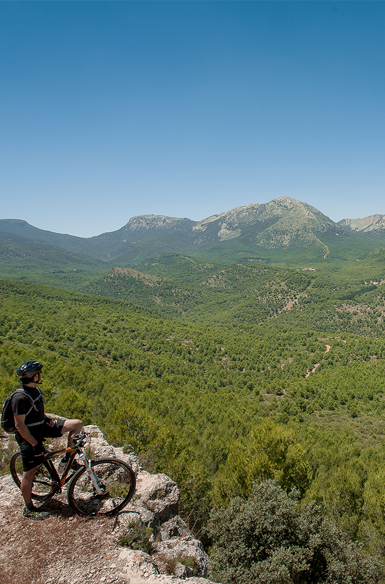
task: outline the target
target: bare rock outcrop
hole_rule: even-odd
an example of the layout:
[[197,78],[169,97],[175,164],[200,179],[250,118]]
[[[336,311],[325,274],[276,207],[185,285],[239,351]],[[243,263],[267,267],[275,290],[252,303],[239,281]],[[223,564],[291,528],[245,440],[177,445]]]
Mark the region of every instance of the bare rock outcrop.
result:
[[[106,441],[98,426],[87,426],[85,430],[91,439],[90,446],[93,458],[117,457],[127,462],[136,473],[137,486],[134,498],[117,517],[86,520],[73,514],[65,503],[65,492],[52,502],[53,515],[43,522],[31,522],[21,518],[22,502],[20,493],[8,474],[0,478],[0,520],[3,526],[1,560],[5,562],[7,578],[5,584],[17,581],[24,584],[20,565],[29,566],[30,556],[26,555],[26,562],[20,564],[20,549],[37,549],[31,557],[39,557],[40,547],[44,548],[43,560],[27,569],[25,582],[30,581],[27,574],[32,570],[41,575],[36,578],[36,584],[96,584],[103,583],[129,584],[182,583],[187,577],[190,584],[212,584],[205,578],[208,570],[208,558],[201,543],[192,536],[186,524],[178,515],[179,489],[175,482],[165,474],[150,474],[144,470],[134,453],[125,453],[122,448],[113,447]],[[55,544],[56,539],[69,542],[70,546]],[[70,563],[72,575],[68,576],[67,567]],[[68,540],[66,534],[71,534]]]
[[178,506],[180,494],[177,484],[169,477],[163,473],[153,474],[144,471],[134,453],[124,453],[122,448],[117,448],[108,444],[99,428],[95,426],[88,426],[85,431],[92,436],[92,450],[97,458],[112,456],[125,460],[135,470],[137,479],[135,496],[123,511],[117,516],[117,531],[122,536],[136,525],[151,528],[152,533],[149,539],[149,546],[151,553],[147,554],[142,551],[139,556],[143,558],[142,565],[146,564],[146,571],[152,575],[154,570],[158,573],[166,573],[172,571],[176,575],[185,578],[191,576],[206,576],[208,569],[208,557],[199,541],[193,538],[184,522],[178,515]]

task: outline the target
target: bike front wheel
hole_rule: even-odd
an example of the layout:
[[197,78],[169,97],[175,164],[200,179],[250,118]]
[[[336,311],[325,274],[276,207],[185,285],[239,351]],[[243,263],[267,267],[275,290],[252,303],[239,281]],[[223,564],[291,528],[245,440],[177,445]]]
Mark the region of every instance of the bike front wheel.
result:
[[[135,474],[129,465],[122,461],[117,459],[110,458],[92,461],[91,468],[94,475],[93,478],[84,466],[75,473],[69,485],[67,493],[67,501],[71,508],[77,513],[81,515],[100,515],[109,516],[117,514],[120,510],[124,508],[131,499],[134,493],[136,483]],[[98,486],[103,490],[103,494],[98,494],[92,478],[96,479]]]
[[[46,500],[54,494],[54,490],[51,477],[48,470],[44,464],[42,464],[37,467],[32,487],[32,498],[41,501]],[[13,479],[16,485],[21,489],[21,484],[23,473],[22,461],[20,452],[16,452],[12,457],[10,463],[10,471]]]

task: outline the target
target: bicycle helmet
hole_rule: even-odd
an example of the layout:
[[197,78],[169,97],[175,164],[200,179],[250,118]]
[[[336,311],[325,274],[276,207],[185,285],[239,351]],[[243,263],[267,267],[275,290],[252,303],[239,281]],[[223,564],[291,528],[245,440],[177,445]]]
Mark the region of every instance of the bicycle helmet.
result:
[[29,360],[20,365],[17,369],[16,372],[19,377],[23,379],[24,378],[30,379],[34,377],[35,374],[41,372],[43,365],[37,361]]

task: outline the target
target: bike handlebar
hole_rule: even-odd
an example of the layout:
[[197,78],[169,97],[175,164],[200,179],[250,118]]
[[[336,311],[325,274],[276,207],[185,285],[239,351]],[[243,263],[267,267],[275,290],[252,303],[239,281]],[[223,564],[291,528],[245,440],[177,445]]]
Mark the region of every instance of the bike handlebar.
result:
[[74,436],[73,439],[74,447],[80,447],[84,445],[84,442],[87,437],[87,435],[84,431],[84,429],[82,429],[80,433]]

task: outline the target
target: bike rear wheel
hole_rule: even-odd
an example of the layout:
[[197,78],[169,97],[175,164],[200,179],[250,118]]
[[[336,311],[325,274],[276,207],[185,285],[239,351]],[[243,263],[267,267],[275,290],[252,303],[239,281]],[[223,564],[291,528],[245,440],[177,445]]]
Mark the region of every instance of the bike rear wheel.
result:
[[84,466],[75,473],[69,485],[67,493],[67,501],[71,508],[77,513],[81,515],[100,515],[109,516],[117,514],[120,510],[124,508],[131,499],[134,493],[136,483],[135,474],[129,465],[120,460],[111,458],[92,461],[91,466],[98,483],[104,492],[101,495],[97,493],[92,480]]
[[[47,499],[54,494],[54,490],[51,477],[48,470],[44,464],[42,464],[37,467],[32,488],[32,498],[41,501]],[[20,452],[16,452],[12,457],[10,463],[10,471],[13,479],[16,485],[21,489],[21,482],[23,474],[22,461]]]

